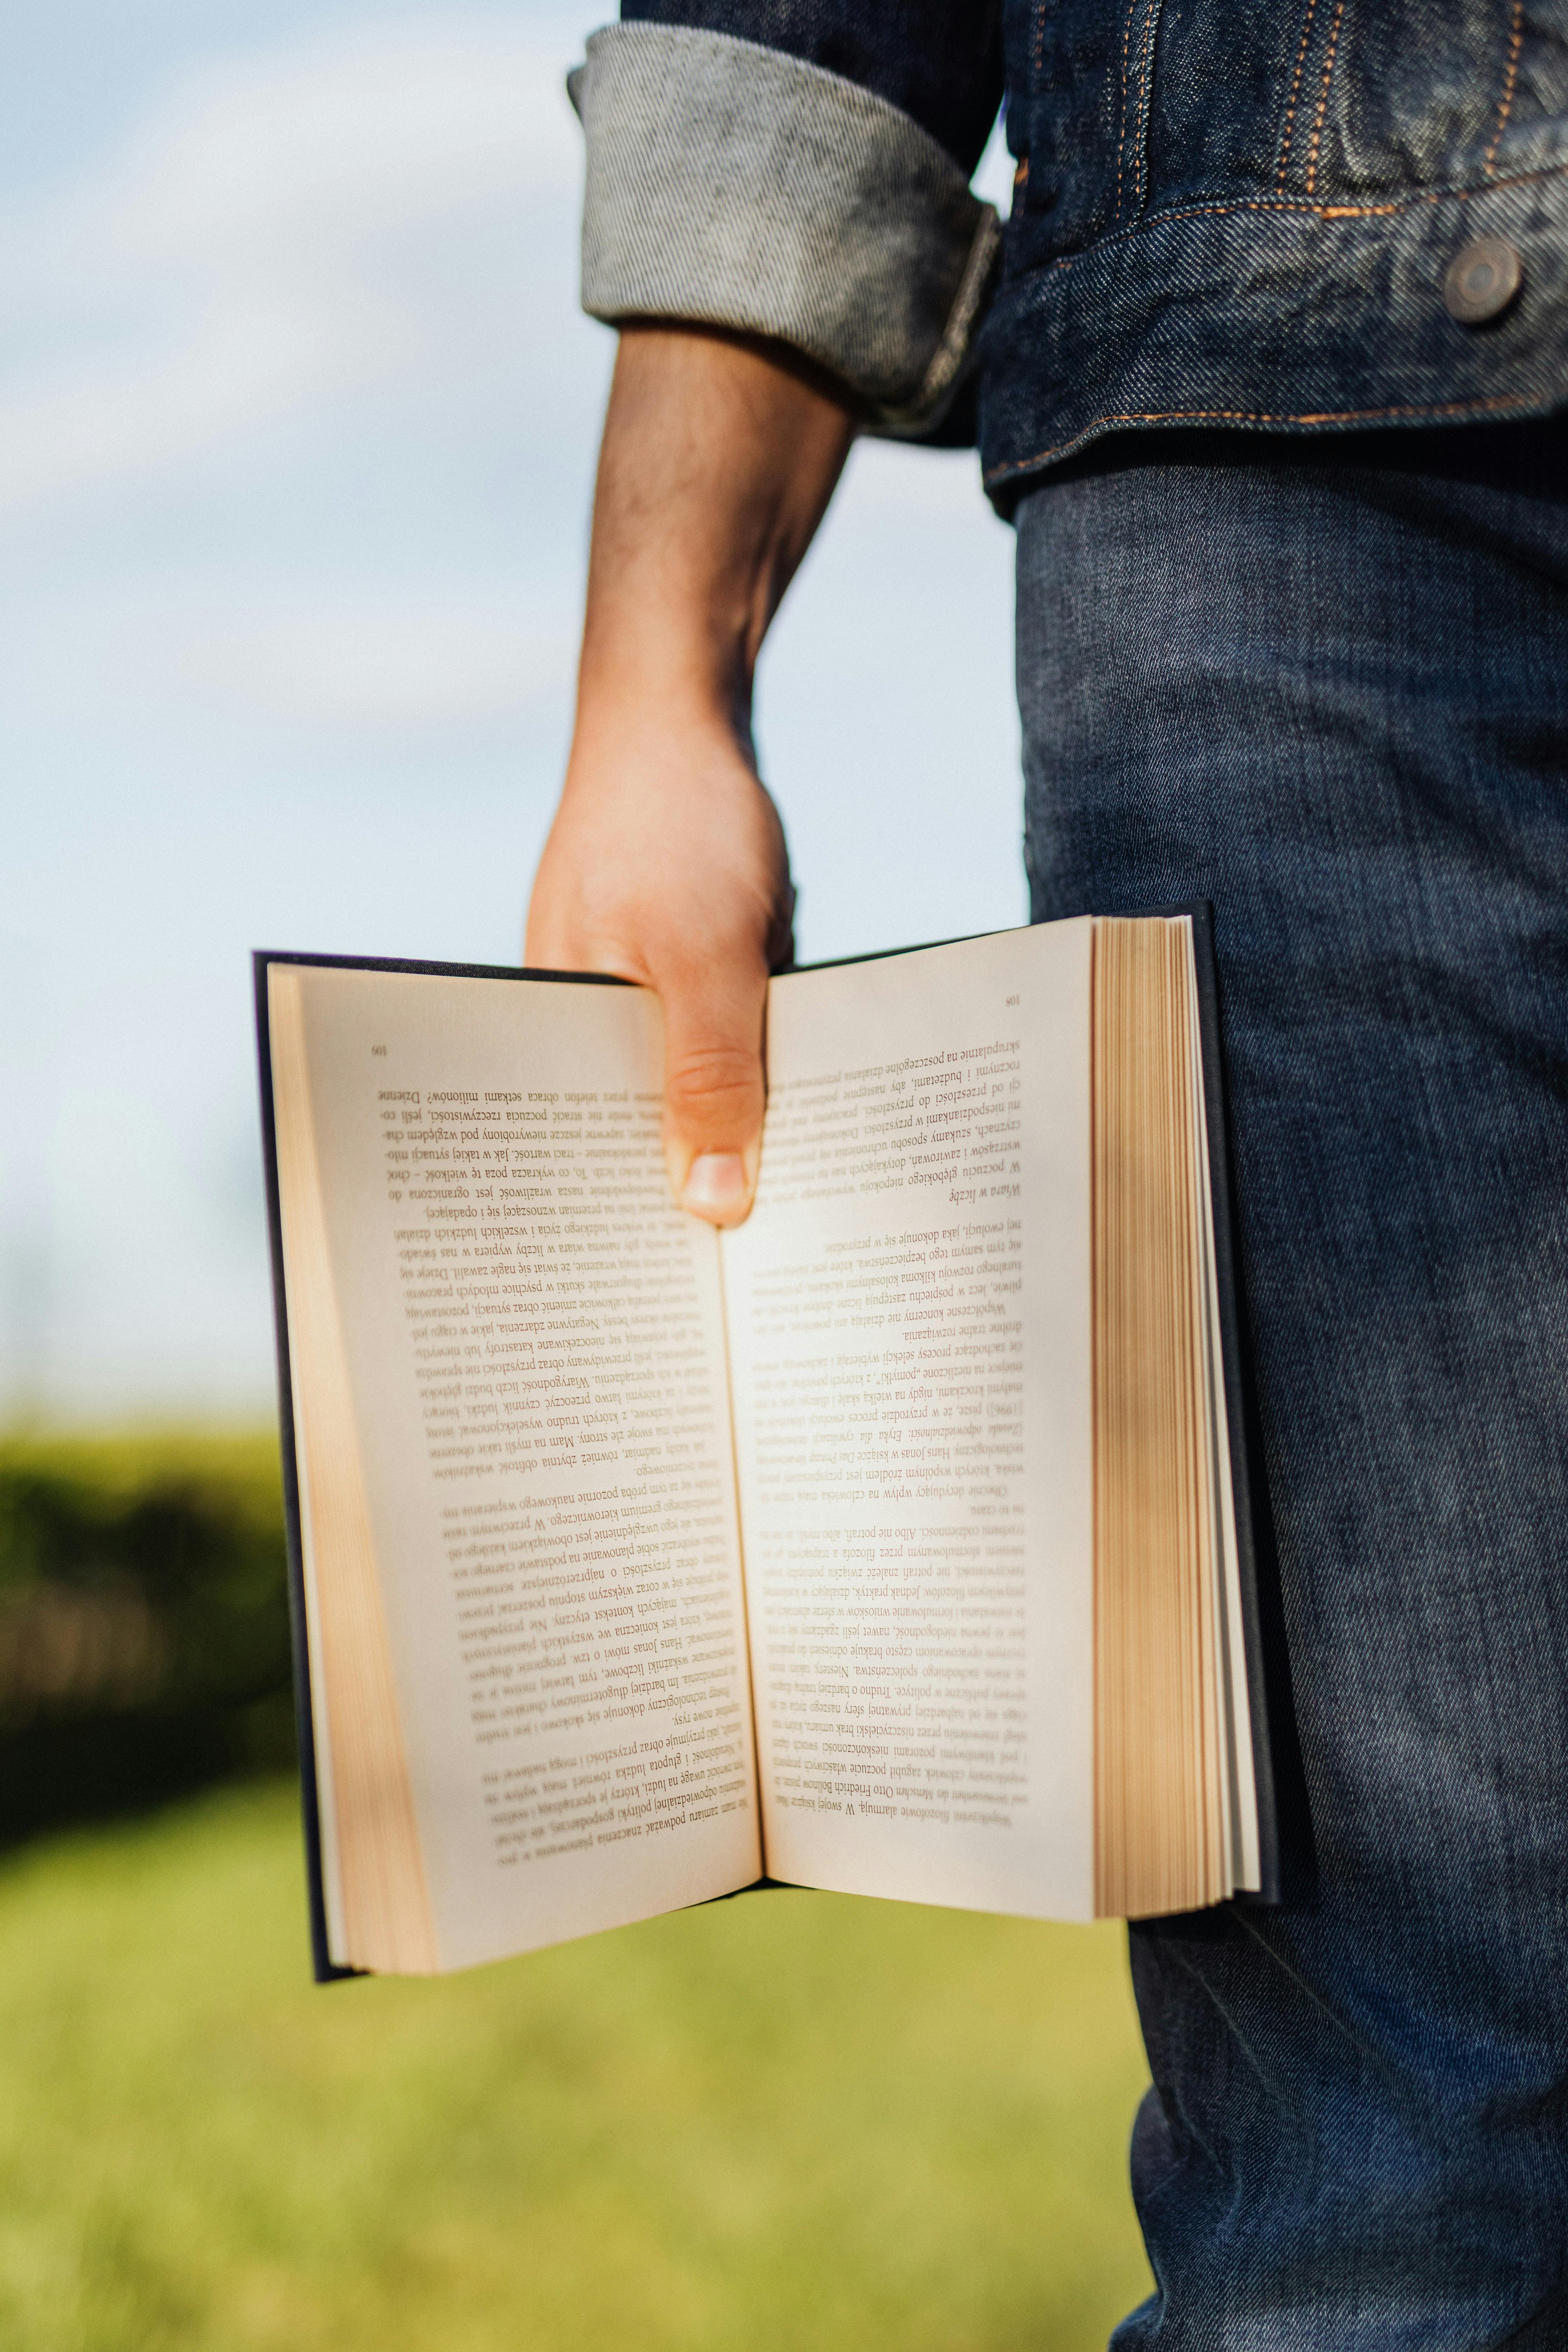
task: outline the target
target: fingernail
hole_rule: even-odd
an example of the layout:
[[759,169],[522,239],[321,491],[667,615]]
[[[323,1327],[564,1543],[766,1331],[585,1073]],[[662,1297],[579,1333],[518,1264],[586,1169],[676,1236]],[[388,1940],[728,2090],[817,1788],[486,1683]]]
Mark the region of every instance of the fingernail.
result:
[[700,1214],[721,1213],[742,1205],[747,1192],[742,1157],[737,1152],[714,1152],[700,1155],[691,1164],[682,1196],[682,1205],[689,1211]]

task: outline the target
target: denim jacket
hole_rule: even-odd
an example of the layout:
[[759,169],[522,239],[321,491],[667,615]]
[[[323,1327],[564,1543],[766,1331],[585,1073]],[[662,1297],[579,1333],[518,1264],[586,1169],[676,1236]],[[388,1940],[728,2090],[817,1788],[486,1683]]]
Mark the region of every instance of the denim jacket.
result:
[[[840,380],[876,431],[950,441],[978,436],[987,487],[1004,508],[1027,479],[1109,432],[1190,423],[1299,433],[1542,414],[1568,396],[1568,0],[627,0],[623,20],[593,36],[572,87],[587,138],[583,300],[596,317],[699,320],[784,340]],[[1005,225],[968,184],[1000,105],[1017,170]]]

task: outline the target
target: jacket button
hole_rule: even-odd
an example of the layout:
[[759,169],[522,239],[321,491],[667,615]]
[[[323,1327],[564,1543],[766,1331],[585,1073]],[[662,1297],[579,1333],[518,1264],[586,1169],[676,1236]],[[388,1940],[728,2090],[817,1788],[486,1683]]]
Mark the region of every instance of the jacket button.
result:
[[1455,257],[1446,274],[1443,290],[1446,308],[1456,320],[1468,326],[1480,325],[1500,316],[1516,298],[1523,279],[1523,265],[1516,247],[1503,239],[1483,237],[1466,244]]

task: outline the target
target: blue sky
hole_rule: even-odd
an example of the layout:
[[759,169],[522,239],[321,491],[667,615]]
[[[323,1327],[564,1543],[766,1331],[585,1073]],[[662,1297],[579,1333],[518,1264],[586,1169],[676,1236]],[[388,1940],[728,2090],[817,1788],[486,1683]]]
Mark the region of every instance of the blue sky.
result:
[[[597,10],[268,0],[55,0],[8,27],[0,142],[0,1413],[62,1423],[250,1416],[271,1410],[272,1375],[247,955],[257,945],[511,961],[566,748],[593,458],[613,340],[575,308],[580,142],[562,85]],[[1011,704],[1011,540],[981,497],[973,458],[864,446],[777,626],[760,678],[759,743],[795,850],[803,957],[830,956],[1021,919],[1016,721]]]

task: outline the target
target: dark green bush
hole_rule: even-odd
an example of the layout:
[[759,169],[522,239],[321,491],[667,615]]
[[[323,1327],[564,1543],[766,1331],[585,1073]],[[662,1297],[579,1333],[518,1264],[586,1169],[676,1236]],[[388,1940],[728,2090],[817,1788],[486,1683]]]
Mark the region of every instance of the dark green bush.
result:
[[170,1437],[0,1441],[0,1840],[11,1841],[44,1827],[137,1809],[226,1776],[289,1767],[294,1755],[283,1531],[276,1442],[268,1438]]

